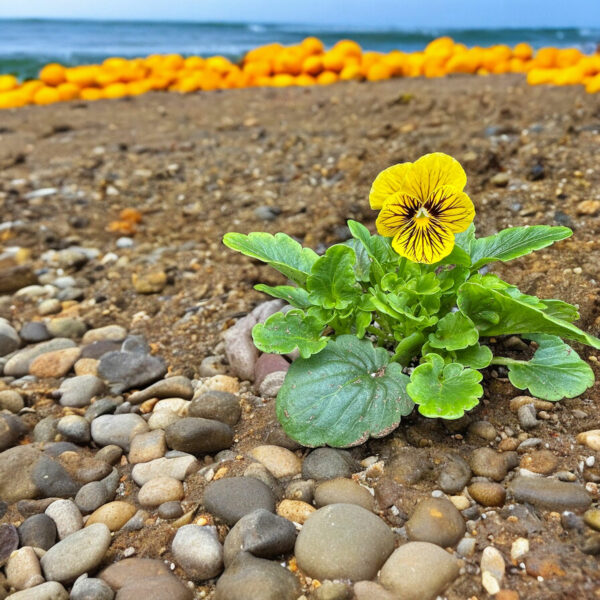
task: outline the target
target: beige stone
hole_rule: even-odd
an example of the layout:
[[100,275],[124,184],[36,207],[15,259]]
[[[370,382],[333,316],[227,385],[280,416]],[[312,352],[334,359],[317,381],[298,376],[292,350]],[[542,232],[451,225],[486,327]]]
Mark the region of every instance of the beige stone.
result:
[[39,356],[33,360],[29,367],[29,373],[37,377],[44,378],[48,378],[52,377],[57,378],[65,376],[71,369],[81,354],[81,349],[76,348],[67,348],[46,353]]
[[85,525],[87,527],[95,523],[103,523],[113,532],[120,530],[127,522],[136,513],[136,509],[134,505],[127,502],[119,501],[112,501],[100,507],[90,515]]

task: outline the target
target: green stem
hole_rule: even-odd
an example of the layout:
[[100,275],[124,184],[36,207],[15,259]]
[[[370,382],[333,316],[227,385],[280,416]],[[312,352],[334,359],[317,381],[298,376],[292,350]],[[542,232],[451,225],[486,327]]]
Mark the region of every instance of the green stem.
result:
[[399,278],[402,277],[404,271],[406,267],[407,262],[407,258],[406,257],[402,257],[400,261],[398,270],[397,274]]
[[494,365],[498,365],[509,366],[515,364],[526,364],[528,361],[517,360],[506,357],[494,357],[490,364]]
[[399,363],[403,366],[407,366],[417,351],[425,341],[424,335],[420,332],[414,332],[399,342],[392,360]]

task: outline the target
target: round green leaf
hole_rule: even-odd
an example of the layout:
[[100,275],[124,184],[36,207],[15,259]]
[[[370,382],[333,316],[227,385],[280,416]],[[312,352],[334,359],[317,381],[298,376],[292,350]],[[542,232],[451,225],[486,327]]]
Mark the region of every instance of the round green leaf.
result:
[[463,416],[464,412],[476,406],[483,392],[483,388],[479,383],[483,377],[478,371],[468,368],[464,368],[462,364],[456,363],[445,364],[443,358],[437,354],[432,353],[425,356],[425,362],[417,367],[413,372],[406,389],[409,395],[415,403],[419,405],[418,411],[424,416],[434,418],[457,419]]
[[429,341],[430,345],[436,348],[443,348],[450,351],[464,349],[477,343],[479,336],[478,332],[470,318],[465,316],[462,312],[458,311],[449,313],[439,320],[437,327],[435,332],[429,335]]
[[352,335],[343,335],[332,341],[318,354],[306,359],[298,359],[291,365],[277,399],[277,415],[286,433],[305,446],[312,447],[327,445],[337,447],[347,447],[361,444],[370,437],[383,437],[397,427],[402,417],[410,413],[415,406],[406,393],[406,385],[409,380],[398,363],[389,363],[390,356],[383,348],[376,348],[368,340],[360,340]]
[[540,344],[531,361],[512,361],[508,363],[509,373],[509,379],[513,385],[519,389],[528,388],[532,395],[539,398],[552,401],[575,397],[581,394],[588,388],[594,384],[594,373],[590,366],[579,357],[577,353],[557,336],[545,335],[531,335],[527,337]]

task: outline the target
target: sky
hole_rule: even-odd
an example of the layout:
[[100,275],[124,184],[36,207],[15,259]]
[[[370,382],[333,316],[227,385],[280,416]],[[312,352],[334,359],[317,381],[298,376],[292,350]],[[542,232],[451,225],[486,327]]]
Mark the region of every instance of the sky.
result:
[[0,1],[0,18],[47,18],[204,21],[319,24],[374,28],[392,28],[405,29],[429,27],[464,28],[533,27],[600,27],[600,0],[168,0],[105,0],[98,2],[75,0],[29,0],[18,2]]

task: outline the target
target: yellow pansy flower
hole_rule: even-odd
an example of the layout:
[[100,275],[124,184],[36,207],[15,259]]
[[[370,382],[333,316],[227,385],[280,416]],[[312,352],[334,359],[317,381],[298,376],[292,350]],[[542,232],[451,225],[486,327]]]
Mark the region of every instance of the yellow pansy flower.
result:
[[369,199],[372,208],[381,210],[376,222],[377,231],[381,236],[393,237],[392,246],[398,254],[414,262],[430,264],[435,263],[450,254],[454,246],[454,234],[465,231],[473,220],[475,212],[472,200],[463,192],[467,179],[462,166],[454,158],[442,153],[431,153],[423,156],[413,163],[403,163],[390,167],[379,174],[372,185]]

